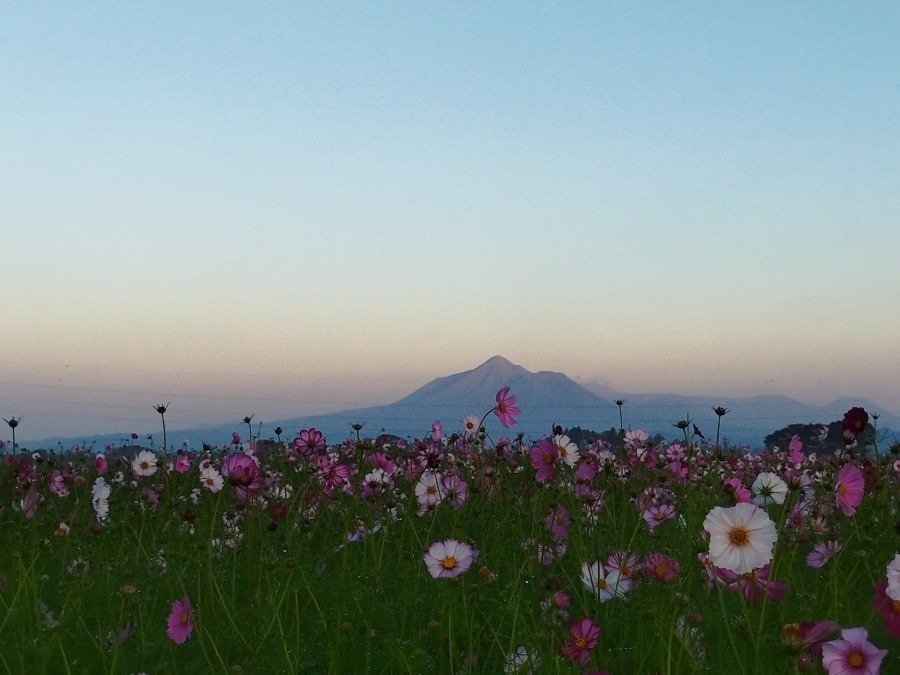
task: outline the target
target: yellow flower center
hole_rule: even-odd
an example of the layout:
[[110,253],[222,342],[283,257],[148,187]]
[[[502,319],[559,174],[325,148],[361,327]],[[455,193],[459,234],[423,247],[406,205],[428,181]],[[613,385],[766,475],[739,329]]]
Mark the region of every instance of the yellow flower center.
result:
[[749,541],[749,534],[747,529],[742,526],[734,526],[729,533],[729,538],[732,544],[739,546],[745,546]]
[[183,612],[181,615],[180,620],[182,624],[188,624],[190,620],[190,616],[188,612]]
[[900,600],[892,600],[892,609],[894,613],[900,613]]
[[587,645],[587,639],[582,636],[577,638],[576,637],[574,644],[576,649],[581,650],[585,649]]
[[864,665],[865,660],[862,654],[858,651],[853,651],[848,655],[847,660],[848,665],[855,668],[858,668]]
[[599,579],[596,584],[599,591],[600,590],[605,590],[607,587],[607,583],[605,579]]
[[455,557],[451,556],[446,556],[442,561],[442,567],[445,569],[450,570],[454,569],[457,565],[457,561]]
[[552,464],[554,460],[553,456],[549,454],[545,454],[544,456],[543,463],[546,465]]
[[149,463],[145,461],[144,461],[140,463],[140,465],[141,469],[145,470],[148,469],[149,465]]
[[837,492],[843,497],[846,493],[846,487],[843,483],[839,483],[837,486]]

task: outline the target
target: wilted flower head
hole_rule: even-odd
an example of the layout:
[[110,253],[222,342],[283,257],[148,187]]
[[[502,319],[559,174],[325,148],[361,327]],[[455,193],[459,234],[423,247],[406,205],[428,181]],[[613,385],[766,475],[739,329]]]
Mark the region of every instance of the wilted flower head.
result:
[[842,420],[841,427],[845,440],[853,442],[866,427],[868,423],[868,415],[864,408],[860,407],[851,407],[845,414]]

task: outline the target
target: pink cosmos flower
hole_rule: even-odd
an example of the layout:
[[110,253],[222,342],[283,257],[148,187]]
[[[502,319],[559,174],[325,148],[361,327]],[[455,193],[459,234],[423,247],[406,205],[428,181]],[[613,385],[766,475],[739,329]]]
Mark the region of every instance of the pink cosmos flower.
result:
[[325,441],[322,433],[314,428],[299,431],[298,436],[293,441],[294,448],[301,454],[305,456],[309,456],[317,454],[325,449]]
[[182,454],[177,456],[174,465],[174,470],[179,473],[185,473],[190,467],[190,461],[186,455]]
[[496,404],[493,411],[505,428],[508,428],[516,423],[514,416],[520,414],[521,410],[514,405],[517,401],[516,396],[507,396],[510,388],[507,384],[496,393]]
[[26,495],[21,504],[23,511],[25,517],[29,519],[33,518],[40,502],[40,494],[33,488],[31,488]]
[[829,675],[878,675],[881,662],[887,653],[887,649],[879,649],[869,642],[867,630],[863,626],[841,630],[841,639],[827,642],[822,645],[822,665],[828,671]]
[[585,616],[580,619],[570,622],[568,626],[570,634],[566,643],[559,649],[559,653],[570,658],[580,666],[586,666],[590,659],[590,652],[596,645],[601,629],[599,625],[594,623],[590,618]]
[[182,599],[174,602],[167,620],[167,633],[168,637],[178,644],[184,643],[191,633],[193,629],[191,613],[191,605],[187,596]]
[[478,551],[466,543],[451,539],[447,539],[432,544],[423,556],[423,560],[429,573],[434,578],[453,578],[465,572],[471,567],[472,563],[478,555]]
[[571,521],[569,514],[566,508],[562,506],[555,506],[546,517],[544,521],[552,536],[556,540],[565,539],[568,533],[567,529]]
[[792,463],[799,464],[802,462],[803,458],[802,450],[803,444],[799,436],[794,434],[791,439],[789,445],[789,458]]
[[107,460],[105,456],[99,453],[94,459],[94,466],[96,471],[101,474],[105,472],[107,468]]
[[849,464],[845,464],[838,472],[836,479],[835,496],[837,504],[845,516],[851,516],[855,514],[856,508],[861,503],[864,491],[864,479],[859,469],[855,465]]
[[676,512],[674,507],[669,504],[655,504],[648,507],[643,514],[643,518],[652,532],[658,526],[663,522],[674,517]]
[[252,457],[242,453],[236,453],[226,457],[222,464],[221,474],[229,479],[234,487],[236,501],[240,504],[246,502],[252,492],[256,492],[260,486],[260,472],[258,466]]
[[734,503],[746,502],[747,503],[751,502],[752,497],[749,489],[743,486],[739,478],[732,477],[724,480],[725,491],[730,495]]
[[807,565],[812,568],[822,568],[842,547],[839,541],[830,541],[816,543],[813,549],[806,557]]
[[558,457],[558,453],[556,445],[551,441],[547,439],[542,439],[535,444],[530,451],[531,463],[532,467],[537,469],[535,480],[540,481],[552,479],[555,473],[555,467]]
[[896,637],[900,637],[900,600],[894,600],[887,595],[887,581],[881,580],[876,584],[875,591],[875,596],[872,603],[872,607],[878,612],[881,617],[885,631]]
[[441,483],[445,497],[449,502],[453,509],[457,509],[461,508],[466,498],[467,492],[467,484],[456,475],[447,475],[441,478]]
[[726,588],[732,591],[741,592],[751,605],[756,605],[764,593],[770,600],[780,603],[789,587],[787,583],[774,581],[767,578],[771,567],[767,564],[763,566],[746,573],[738,575],[728,570],[722,569],[717,569],[718,576],[726,583]]
[[659,581],[664,582],[669,582],[676,576],[679,570],[679,564],[677,560],[661,553],[655,553],[648,557],[644,564],[644,570],[646,575]]

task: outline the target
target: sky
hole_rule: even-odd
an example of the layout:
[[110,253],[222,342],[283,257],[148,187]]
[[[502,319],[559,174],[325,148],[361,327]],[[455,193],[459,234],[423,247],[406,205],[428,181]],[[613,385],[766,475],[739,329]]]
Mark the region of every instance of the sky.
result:
[[900,4],[891,1],[710,3],[364,2],[0,2],[0,418],[21,417],[18,440],[157,428],[156,404],[170,402],[167,422],[174,428],[256,415],[260,421],[393,402],[434,378],[473,368],[497,353],[532,371],[551,370],[622,392],[727,395],[783,394],[811,403],[858,395],[900,414]]

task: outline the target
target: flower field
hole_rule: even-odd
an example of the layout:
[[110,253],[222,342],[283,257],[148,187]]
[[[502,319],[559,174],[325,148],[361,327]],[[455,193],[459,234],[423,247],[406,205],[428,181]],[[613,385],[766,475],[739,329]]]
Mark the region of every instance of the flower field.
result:
[[329,444],[316,429],[300,429],[292,441],[232,442],[217,448],[80,448],[33,456],[7,444],[0,469],[0,673],[697,673],[900,673],[900,456],[873,445],[862,409],[849,411],[844,425],[847,444],[832,455],[808,456],[797,438],[787,448],[753,451],[685,440],[655,445],[642,430],[622,430],[616,443],[574,444],[559,427],[533,442],[483,433],[488,415],[512,430],[519,404],[505,387],[485,415],[436,424],[418,440],[353,438]]

